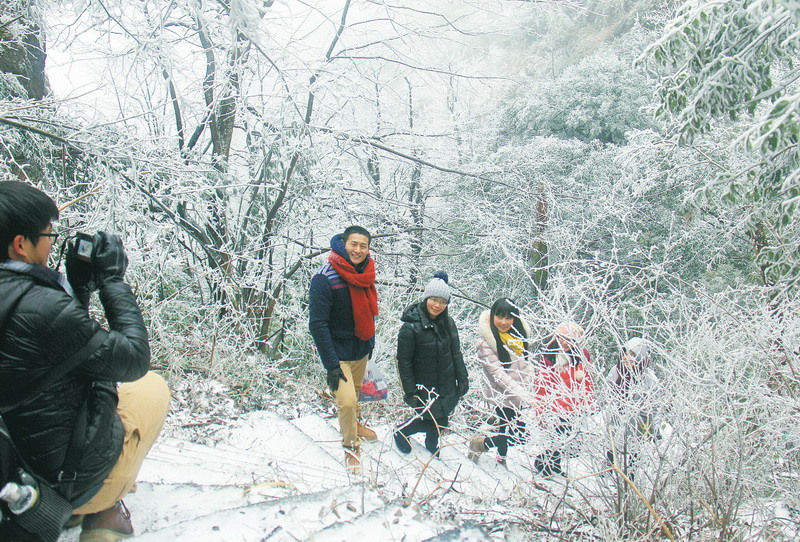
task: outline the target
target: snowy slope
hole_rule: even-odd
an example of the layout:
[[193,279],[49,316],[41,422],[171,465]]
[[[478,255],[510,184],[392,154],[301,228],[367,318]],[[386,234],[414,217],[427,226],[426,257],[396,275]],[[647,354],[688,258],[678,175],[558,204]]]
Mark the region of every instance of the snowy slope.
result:
[[[175,391],[176,404],[164,433],[149,455],[140,474],[138,490],[126,498],[136,531],[135,541],[357,541],[476,541],[623,540],[615,512],[621,480],[607,471],[603,415],[595,412],[563,443],[568,479],[543,479],[531,466],[549,438],[535,423],[529,423],[530,439],[526,444],[509,448],[507,468],[497,464],[495,450],[483,454],[476,463],[467,459],[467,442],[477,434],[490,434],[495,428],[487,423],[452,423],[441,437],[441,455],[436,459],[421,445],[423,435],[413,437],[411,454],[401,454],[391,438],[397,418],[375,409],[370,417],[379,439],[362,445],[363,472],[356,476],[346,470],[334,407],[272,397],[262,403],[272,410],[241,413],[213,383],[193,383],[191,394]],[[753,525],[771,529],[775,540],[798,540],[797,511],[778,499],[741,513]],[[658,467],[661,460],[679,461],[671,456],[671,427],[664,426],[661,438],[642,455],[641,463]],[[647,496],[659,489],[645,476],[637,476],[638,487]],[[73,528],[63,534],[59,542],[77,542],[80,529]],[[625,497],[635,504],[638,498],[628,490]],[[650,517],[642,505],[641,514]]]
[[[363,445],[363,474],[354,476],[345,469],[336,421],[313,415],[288,421],[273,413],[262,411],[242,416],[228,427],[220,443],[212,447],[167,437],[160,439],[147,459],[140,474],[137,491],[126,498],[136,530],[135,540],[239,541],[284,540],[354,540],[369,532],[368,540],[487,540],[487,534],[477,526],[459,526],[458,522],[432,518],[418,507],[419,497],[440,498],[486,484],[499,487],[503,484],[455,451],[445,447],[442,460],[431,460],[431,455],[419,445],[406,457],[393,448],[389,429],[378,428],[380,441]],[[75,527],[62,534],[61,542],[77,542],[80,529]],[[505,484],[512,487],[514,481],[508,475]],[[409,500],[409,492],[418,497]]]
[[[150,541],[314,541],[547,540],[550,532],[580,534],[573,528],[580,525],[588,539],[601,539],[585,506],[609,494],[610,477],[597,474],[596,453],[587,453],[586,442],[573,444],[575,453],[566,461],[569,479],[542,479],[530,466],[538,450],[534,444],[510,448],[507,469],[496,462],[494,452],[484,453],[476,463],[466,458],[468,437],[451,428],[442,435],[440,457],[434,457],[415,439],[410,454],[399,453],[392,440],[393,426],[374,426],[379,439],[362,445],[363,472],[354,476],[345,467],[336,418],[308,412],[289,420],[274,412],[258,411],[231,418],[215,430],[211,445],[203,445],[172,437],[162,437],[151,452],[141,471],[137,491],[126,498],[136,530],[135,540]],[[78,527],[63,533],[60,542],[78,542]],[[560,510],[569,523],[554,523],[552,510]]]

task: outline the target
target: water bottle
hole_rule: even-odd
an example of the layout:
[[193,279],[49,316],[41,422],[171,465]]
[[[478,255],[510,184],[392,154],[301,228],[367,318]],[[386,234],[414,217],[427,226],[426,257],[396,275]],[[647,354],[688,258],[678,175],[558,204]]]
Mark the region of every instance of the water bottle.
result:
[[0,499],[5,500],[8,504],[9,510],[16,515],[19,515],[33,507],[37,500],[38,496],[38,492],[35,487],[27,485],[20,485],[14,482],[8,482],[0,491]]

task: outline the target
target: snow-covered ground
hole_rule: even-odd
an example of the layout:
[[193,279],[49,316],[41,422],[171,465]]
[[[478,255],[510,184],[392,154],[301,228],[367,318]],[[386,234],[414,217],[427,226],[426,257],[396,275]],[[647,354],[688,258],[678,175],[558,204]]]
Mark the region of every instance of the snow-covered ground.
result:
[[[291,540],[353,540],[366,535],[372,540],[425,540],[458,532],[457,540],[486,540],[484,531],[476,527],[463,527],[431,517],[409,499],[387,499],[386,486],[435,495],[438,487],[454,486],[444,478],[459,463],[457,459],[437,462],[425,476],[420,476],[431,455],[419,446],[410,456],[402,456],[388,445],[388,439],[364,446],[364,467],[362,475],[352,475],[345,468],[337,431],[327,420],[315,415],[288,421],[275,414],[262,411],[242,416],[226,430],[230,433],[216,446],[201,445],[172,438],[162,438],[150,454],[141,472],[137,491],[126,498],[136,528],[137,540],[218,540],[222,541]],[[491,479],[472,464],[472,483],[488,483]],[[78,540],[79,528],[68,530],[60,539],[65,542]]]
[[[355,476],[346,469],[335,416],[329,407],[278,401],[272,411],[240,412],[216,396],[196,415],[198,405],[182,403],[180,390],[175,394],[179,406],[173,412],[164,433],[148,457],[141,472],[137,491],[124,499],[132,514],[137,541],[313,541],[534,540],[616,540],[616,518],[591,511],[614,508],[603,503],[617,495],[614,476],[603,470],[600,429],[591,419],[568,447],[567,479],[543,479],[531,466],[543,437],[533,430],[532,443],[510,449],[507,468],[496,463],[494,452],[484,453],[476,463],[467,458],[467,442],[471,436],[452,426],[442,436],[440,458],[435,458],[416,440],[409,455],[400,454],[393,442],[391,421],[375,416],[378,440],[362,445],[363,471]],[[59,542],[78,542],[79,527],[64,532]],[[787,516],[792,524],[794,512],[776,502],[775,517]],[[646,493],[647,481],[638,481]],[[752,517],[753,522],[773,519]]]
[[[360,536],[370,540],[487,540],[492,537],[487,525],[509,511],[502,505],[512,494],[519,495],[523,486],[532,476],[519,462],[506,470],[487,455],[476,463],[467,459],[464,439],[454,434],[443,435],[441,459],[435,459],[416,441],[411,454],[403,455],[395,449],[390,426],[377,426],[379,441],[363,444],[363,472],[355,476],[346,470],[335,418],[313,414],[289,420],[271,412],[259,411],[239,416],[218,433],[215,445],[203,445],[171,437],[162,437],[149,455],[140,474],[137,491],[126,498],[139,541],[181,540],[255,541],[268,540],[357,540]],[[62,542],[78,540],[79,528],[73,528],[60,537]],[[474,507],[474,522],[464,520],[468,506]]]

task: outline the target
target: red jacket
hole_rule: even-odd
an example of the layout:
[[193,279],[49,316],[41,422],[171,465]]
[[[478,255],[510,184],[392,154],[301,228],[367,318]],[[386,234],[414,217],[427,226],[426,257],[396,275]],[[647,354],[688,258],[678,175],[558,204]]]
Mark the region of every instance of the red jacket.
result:
[[588,351],[584,348],[576,366],[571,363],[560,364],[553,363],[551,359],[545,356],[537,374],[537,395],[542,402],[536,412],[540,414],[551,412],[559,415],[571,413],[587,408],[593,402],[593,388],[591,376],[589,372],[590,358]]

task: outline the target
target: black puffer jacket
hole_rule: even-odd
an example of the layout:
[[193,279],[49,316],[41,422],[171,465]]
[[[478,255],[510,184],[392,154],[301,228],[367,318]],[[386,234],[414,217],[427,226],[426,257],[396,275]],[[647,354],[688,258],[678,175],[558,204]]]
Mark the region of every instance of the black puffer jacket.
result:
[[73,497],[77,497],[104,480],[118,459],[123,442],[124,430],[116,411],[118,397],[114,383],[138,380],[148,372],[150,355],[146,327],[130,287],[120,279],[109,283],[98,292],[111,331],[104,331],[81,305],[55,282],[42,277],[40,273],[28,273],[0,269],[0,300],[15,297],[22,291],[27,290],[11,313],[8,308],[0,317],[0,407],[15,405],[24,399],[27,386],[84,346],[99,331],[104,337],[102,344],[71,372],[30,402],[2,416],[18,448],[32,469],[51,482],[56,482],[84,399],[88,399],[87,421],[83,454],[78,467],[78,478],[73,487]]
[[[430,408],[423,416],[428,419],[434,418],[442,425],[446,425],[448,416],[452,413],[459,399],[468,390],[468,376],[461,351],[457,328],[445,309],[434,321],[429,318],[424,301],[406,308],[401,318],[404,323],[399,331],[397,357],[399,373],[403,389],[405,394],[416,394],[419,405],[415,410],[422,411],[422,405],[428,404],[429,391],[439,395]],[[418,389],[418,385],[424,386],[425,390]]]

